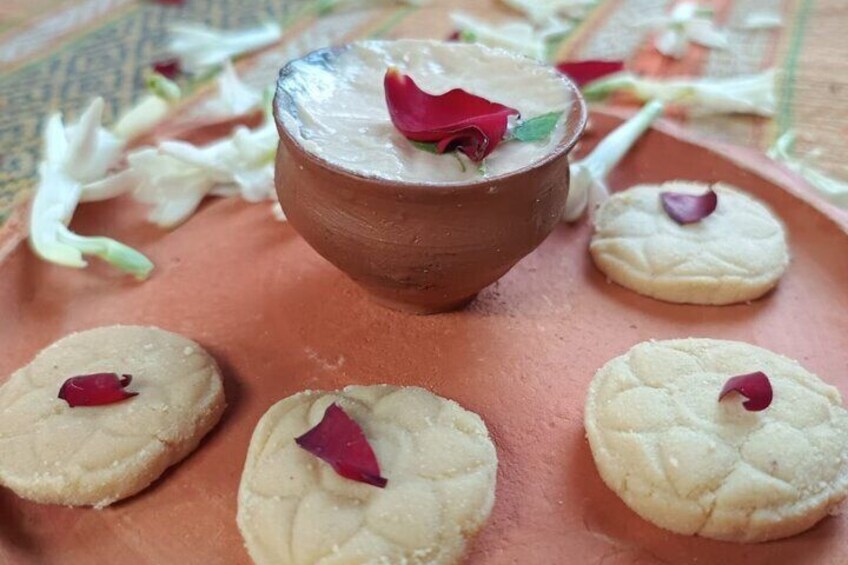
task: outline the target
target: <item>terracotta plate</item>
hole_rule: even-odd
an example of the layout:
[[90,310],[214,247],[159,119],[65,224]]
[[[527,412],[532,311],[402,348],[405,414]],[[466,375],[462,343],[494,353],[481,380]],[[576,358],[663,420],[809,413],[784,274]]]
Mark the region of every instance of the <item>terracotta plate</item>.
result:
[[[848,518],[833,516],[801,536],[748,547],[671,534],[642,521],[602,484],[593,464],[582,426],[582,406],[587,385],[597,367],[642,339],[707,336],[748,341],[792,356],[848,394],[848,284],[848,240],[844,227],[768,179],[774,172],[757,165],[739,166],[727,157],[661,131],[651,132],[614,175],[611,185],[618,189],[640,182],[684,178],[740,185],[768,202],[788,224],[794,260],[778,291],[753,304],[727,307],[696,307],[662,304],[611,284],[593,267],[587,252],[589,226],[561,227],[540,247],[462,313],[417,318],[374,306],[354,284],[318,256],[289,228],[273,221],[266,206],[230,201],[212,202],[173,234],[145,225],[142,209],[125,202],[86,205],[72,226],[82,233],[108,233],[147,252],[159,268],[149,282],[135,285],[99,265],[79,273],[37,262],[24,244],[11,251],[0,265],[0,375],[7,375],[45,346],[68,332],[113,323],[153,324],[190,336],[210,349],[225,369],[230,407],[220,425],[196,453],[139,496],[102,511],[41,506],[18,500],[10,491],[0,490],[0,563],[127,563],[232,564],[249,562],[235,524],[237,487],[250,435],[260,415],[276,400],[306,388],[335,388],[351,383],[421,384],[483,415],[493,434],[501,457],[497,501],[492,520],[472,550],[471,563],[724,563],[844,563],[848,552]],[[619,119],[595,114],[592,135],[602,134]]]

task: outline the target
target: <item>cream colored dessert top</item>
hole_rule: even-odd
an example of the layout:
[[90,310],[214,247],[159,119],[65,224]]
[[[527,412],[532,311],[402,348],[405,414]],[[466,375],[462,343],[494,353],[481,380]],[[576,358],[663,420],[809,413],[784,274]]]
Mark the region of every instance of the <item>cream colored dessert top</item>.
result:
[[[572,101],[571,89],[556,71],[521,56],[479,45],[415,40],[359,42],[327,61],[300,60],[293,63],[294,71],[285,86],[295,103],[291,114],[284,104],[279,114],[285,125],[306,150],[334,164],[357,174],[407,182],[434,183],[470,182],[515,171],[543,158],[561,141],[565,133],[565,116]],[[555,111],[565,112],[548,140],[537,142],[502,142],[486,159],[483,168],[462,155],[459,161],[453,154],[435,155],[414,147],[391,123],[385,99],[383,81],[387,69],[393,66],[411,76],[422,89],[431,94],[440,94],[458,88],[519,110],[524,120]]]

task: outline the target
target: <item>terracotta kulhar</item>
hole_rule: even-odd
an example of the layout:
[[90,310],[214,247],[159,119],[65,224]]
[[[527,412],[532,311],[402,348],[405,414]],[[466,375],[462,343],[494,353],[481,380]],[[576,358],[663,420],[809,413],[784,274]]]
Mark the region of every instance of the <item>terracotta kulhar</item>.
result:
[[[574,100],[565,116],[566,133],[553,152],[531,165],[507,174],[470,183],[422,184],[363,176],[349,172],[305,150],[281,120],[283,112],[293,113],[293,99],[287,91],[287,82],[295,71],[291,63],[281,70],[273,109],[281,139],[276,160],[276,191],[289,222],[317,252],[351,277],[378,302],[391,308],[424,314],[458,309],[471,301],[480,290],[497,280],[548,236],[562,216],[569,186],[569,165],[567,156],[585,127],[586,108],[577,88],[563,76],[564,87],[571,89]],[[300,61],[324,66],[346,47],[317,50]]]

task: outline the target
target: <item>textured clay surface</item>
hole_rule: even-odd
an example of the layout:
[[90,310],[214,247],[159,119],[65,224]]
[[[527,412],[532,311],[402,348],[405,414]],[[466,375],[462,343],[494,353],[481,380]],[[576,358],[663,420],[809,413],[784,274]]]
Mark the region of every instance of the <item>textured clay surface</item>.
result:
[[[761,541],[793,535],[814,525],[848,494],[848,413],[842,406],[839,392],[802,367],[797,362],[758,347],[739,342],[705,339],[686,339],[642,343],[603,366],[594,377],[586,399],[585,424],[594,459],[606,484],[643,518],[675,532],[742,542]],[[719,402],[718,394],[729,377],[761,370],[769,377],[774,395],[772,404],[761,412],[749,412],[741,405],[745,398],[733,393]]]
[[560,222],[567,196],[570,175],[567,156],[585,126],[586,107],[576,87],[564,78],[563,86],[575,99],[562,118],[565,129],[562,139],[545,158],[505,175],[463,183],[430,184],[365,177],[353,174],[308,152],[282,121],[296,106],[287,89],[299,67],[308,64],[326,66],[339,52],[328,48],[313,53],[296,65],[287,65],[281,72],[275,100],[275,114],[281,139],[276,159],[275,182],[280,202],[292,227],[322,256],[342,270],[381,303],[396,309],[420,313],[450,311],[465,305],[483,288],[493,283],[542,242]]
[[596,227],[590,247],[596,265],[612,280],[641,294],[670,302],[713,305],[722,305],[757,299],[775,286],[789,264],[787,237],[782,223],[766,205],[736,188],[720,183],[711,186],[718,196],[718,206],[714,212],[696,223],[680,225],[670,218],[662,207],[660,194],[667,191],[690,194],[703,194],[710,188],[710,184],[682,181],[674,181],[656,185],[640,185],[615,194],[600,207],[595,218]]
[[[848,517],[830,516],[803,534],[768,543],[745,545],[676,534],[656,527],[634,513],[601,481],[585,437],[583,411],[589,382],[600,366],[643,340],[706,336],[749,342],[792,357],[848,395],[848,316],[848,237],[839,225],[769,179],[774,165],[751,171],[757,156],[736,151],[747,167],[656,129],[648,133],[612,174],[611,189],[685,178],[739,185],[768,204],[783,220],[792,239],[793,263],[773,294],[751,303],[715,308],[663,303],[608,282],[589,256],[590,225],[558,226],[542,245],[462,311],[439,316],[410,316],[377,306],[356,285],[316,253],[289,227],[272,220],[265,206],[213,199],[182,227],[167,233],[145,223],[145,210],[125,200],[82,206],[71,226],[80,233],[109,235],[145,251],[157,265],[151,279],[139,285],[94,262],[87,271],[72,271],[39,262],[23,244],[0,262],[0,379],[29,362],[39,350],[72,331],[113,323],[153,324],[191,337],[212,353],[224,372],[228,409],[201,448],[140,495],[100,512],[34,504],[0,488],[0,562],[19,564],[243,565],[251,563],[236,524],[237,492],[251,435],[261,416],[280,399],[307,389],[337,390],[351,384],[419,385],[484,417],[498,452],[497,496],[490,520],[469,549],[470,565],[559,564],[676,565],[772,565],[776,563],[840,563],[848,553]],[[580,143],[582,152],[621,121],[595,112],[590,136]]]
[[[151,327],[113,326],[99,328],[67,336],[44,350],[30,363],[16,372],[0,388],[0,483],[26,498],[44,503],[103,507],[142,490],[159,477],[165,469],[186,457],[220,418],[225,406],[221,376],[215,361],[195,343],[181,336]],[[72,408],[56,396],[63,382],[73,376],[101,372],[114,372],[133,375],[128,390],[138,392],[137,396],[110,405]]]
[[[238,524],[253,560],[260,565],[290,565],[374,563],[439,564],[459,563],[468,541],[484,524],[494,504],[497,463],[495,448],[480,417],[422,389],[374,385],[365,387],[355,385],[333,393],[305,392],[289,397],[272,406],[260,421],[253,435],[239,491]],[[315,426],[331,403],[338,403],[362,428],[379,461],[382,476],[389,480],[384,489],[342,478],[330,466],[298,446],[293,440]]]

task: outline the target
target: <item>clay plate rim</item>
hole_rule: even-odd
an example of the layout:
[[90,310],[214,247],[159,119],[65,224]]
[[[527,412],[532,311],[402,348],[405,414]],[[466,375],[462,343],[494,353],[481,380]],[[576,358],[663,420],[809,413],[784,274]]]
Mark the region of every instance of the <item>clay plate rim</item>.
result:
[[[285,111],[296,117],[297,113],[292,97],[281,84],[294,73],[293,64],[300,62],[311,64],[326,65],[341,53],[351,48],[351,43],[343,45],[318,49],[296,59],[291,60],[282,67],[277,78],[273,108],[274,117],[279,135],[299,150],[303,158],[337,175],[390,190],[402,189],[431,191],[441,189],[477,191],[485,191],[493,184],[499,183],[509,178],[520,176],[567,155],[577,143],[584,131],[588,120],[588,112],[585,101],[578,87],[567,76],[560,74],[561,80],[572,94],[573,102],[565,112],[566,118],[566,130],[565,135],[554,151],[537,161],[510,172],[475,182],[425,183],[385,179],[378,177],[373,177],[347,170],[306,150],[287,128],[280,116],[280,112]],[[371,40],[356,43],[388,43],[383,40]],[[411,42],[430,43],[434,40],[422,40],[406,39]],[[486,48],[495,51],[506,51],[493,48]]]

